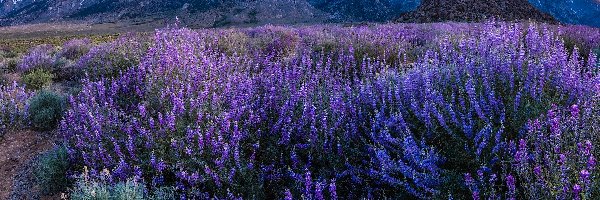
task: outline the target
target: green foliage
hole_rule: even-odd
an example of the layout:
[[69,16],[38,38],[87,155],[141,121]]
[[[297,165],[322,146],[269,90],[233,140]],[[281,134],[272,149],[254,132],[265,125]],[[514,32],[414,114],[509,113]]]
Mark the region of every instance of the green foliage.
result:
[[107,200],[111,199],[111,186],[106,183],[96,181],[92,181],[87,178],[88,177],[84,177],[77,180],[75,187],[71,190],[70,195],[71,200]]
[[65,72],[70,79],[78,80],[83,78],[87,78],[91,80],[98,80],[102,78],[111,78],[119,75],[119,73],[131,67],[139,64],[140,60],[145,54],[151,43],[145,40],[145,37],[139,37],[139,35],[126,35],[111,43],[103,44],[92,48],[87,54],[83,56],[72,66]]
[[67,177],[67,171],[69,167],[68,157],[66,148],[64,146],[60,146],[46,152],[39,157],[36,164],[34,168],[34,172],[37,184],[41,187],[43,194],[54,194],[58,192],[64,191],[70,184],[70,183]]
[[36,69],[32,71],[27,73],[23,78],[23,80],[27,88],[33,90],[38,90],[46,87],[52,84],[52,80],[56,77],[52,73],[46,70],[42,69]]
[[154,195],[152,195],[150,199],[157,200],[167,200],[176,199],[176,196],[175,189],[171,187],[160,187],[162,188],[158,188],[154,191]]
[[[144,184],[137,182],[133,180],[129,180],[125,182],[121,182],[116,184],[112,184],[107,181],[108,177],[103,178],[99,180],[94,180],[89,178],[87,174],[83,173],[85,174],[79,177],[74,187],[71,191],[71,199],[74,200],[138,200],[149,199],[146,195],[146,191]],[[166,196],[155,196],[158,197],[173,197],[165,195]],[[162,199],[160,198],[151,198],[154,199]]]
[[18,59],[16,58],[6,58],[3,62],[0,58],[0,71],[1,69],[0,73],[6,73],[13,72],[16,70],[18,63]]
[[243,32],[235,31],[222,31],[224,32],[220,32],[221,36],[217,42],[217,46],[220,51],[228,55],[233,55],[235,54],[242,55],[247,52],[247,46],[250,38],[244,33]]
[[15,58],[17,55],[18,54],[10,50],[4,49],[0,49],[0,58]]
[[29,114],[29,118],[33,127],[38,130],[44,131],[48,131],[54,129],[57,125],[59,121],[62,117],[66,108],[66,103],[65,98],[55,93],[48,91],[42,91],[37,94],[30,100],[30,104],[28,112]]
[[[33,38],[27,37],[28,38],[13,37],[9,37],[9,39],[4,39],[0,40],[0,47],[8,49],[15,54],[22,53],[26,52],[33,47],[43,44],[49,44],[55,46],[59,46],[72,39],[79,38],[72,35],[68,36],[51,36],[39,35]],[[119,34],[97,34],[93,35],[85,36],[88,38],[95,44],[108,42],[113,41],[119,37]]]
[[64,58],[59,58],[55,60],[53,68],[53,72],[56,76],[56,81],[58,81],[71,80],[74,73],[75,73],[76,69],[74,69],[74,61]]
[[145,189],[144,185],[134,181],[129,180],[124,183],[119,183],[114,186],[113,190],[112,199],[125,200],[140,200],[144,199]]

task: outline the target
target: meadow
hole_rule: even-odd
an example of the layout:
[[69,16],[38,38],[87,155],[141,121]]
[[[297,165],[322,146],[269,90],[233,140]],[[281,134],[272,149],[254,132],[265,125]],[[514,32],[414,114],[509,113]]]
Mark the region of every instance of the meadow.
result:
[[383,24],[355,26],[323,25],[293,27],[289,26],[192,30],[175,24],[148,34],[135,33],[87,38],[59,39],[52,43],[26,46],[7,43],[0,50],[0,66],[5,66],[0,85],[0,136],[12,131],[31,130],[54,137],[57,146],[38,157],[34,172],[38,183],[46,194],[62,193],[72,199],[407,199],[600,199],[600,176],[596,158],[600,150],[600,107],[600,29],[581,26],[491,22],[484,23]]

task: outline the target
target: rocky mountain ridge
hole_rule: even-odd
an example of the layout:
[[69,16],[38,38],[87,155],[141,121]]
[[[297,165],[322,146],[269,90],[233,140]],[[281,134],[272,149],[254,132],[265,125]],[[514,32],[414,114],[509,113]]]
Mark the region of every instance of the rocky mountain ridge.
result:
[[394,18],[401,13],[416,8],[419,0],[286,0],[145,0],[138,1],[134,0],[0,0],[0,25],[11,25],[28,23],[62,21],[79,20],[96,23],[151,20],[171,18],[178,16],[183,20],[206,26],[216,26],[230,24],[265,23],[341,22],[364,21],[386,21]]
[[0,0],[0,26],[5,26],[36,23],[81,21],[87,23],[147,23],[151,21],[173,20],[175,15],[187,24],[199,27],[212,27],[260,24],[286,24],[340,22],[362,22],[367,21],[384,22],[388,21],[407,22],[468,21],[479,21],[490,18],[513,21],[531,20],[555,23],[559,21],[565,23],[590,25],[600,27],[600,0],[411,0]]

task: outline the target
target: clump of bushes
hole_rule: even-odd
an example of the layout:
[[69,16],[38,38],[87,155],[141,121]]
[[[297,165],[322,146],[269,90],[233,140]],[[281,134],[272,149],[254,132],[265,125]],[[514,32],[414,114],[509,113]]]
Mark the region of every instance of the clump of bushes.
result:
[[240,31],[236,30],[224,30],[219,33],[220,37],[217,38],[217,48],[222,52],[230,56],[235,54],[240,55],[247,53],[248,49],[247,50],[248,45],[247,44],[249,41],[249,37],[244,33]]
[[[552,32],[544,28],[533,27],[527,32],[517,24],[487,24],[476,35],[460,32],[455,39],[444,36],[436,39],[401,40],[405,35],[392,27],[366,33],[369,29],[340,29],[339,35],[357,35],[352,41],[340,40],[342,50],[326,53],[304,52],[285,62],[275,58],[291,45],[273,45],[279,36],[267,29],[247,33],[250,38],[266,38],[264,45],[251,46],[252,54],[233,57],[206,48],[205,35],[186,29],[170,29],[158,31],[152,48],[139,65],[130,68],[113,79],[85,82],[80,93],[72,98],[73,104],[60,126],[77,169],[92,168],[91,179],[98,179],[98,172],[109,169],[104,175],[116,183],[137,180],[148,184],[150,193],[160,187],[177,187],[176,194],[184,198],[313,199],[415,199],[470,198],[513,199],[526,195],[525,182],[536,184],[526,162],[522,171],[513,170],[518,140],[527,144],[526,134],[540,136],[529,132],[528,122],[547,112],[552,106],[563,107],[577,104],[586,110],[597,108],[588,104],[591,98],[598,95],[598,75],[593,65],[582,63],[577,52],[567,52],[563,42]],[[425,52],[415,51],[414,68],[404,69],[389,61],[401,59],[392,55],[406,52],[392,50],[402,45],[428,47]],[[567,152],[575,152],[572,140],[562,140]],[[597,135],[597,125],[585,125],[592,135]],[[600,181],[592,171],[587,180],[596,184]],[[578,171],[588,162],[577,162]],[[556,174],[553,168],[540,168]],[[568,199],[581,193],[564,195]],[[386,37],[396,30],[396,37]],[[561,182],[578,183],[574,179]],[[357,44],[366,44],[362,50]]]
[[64,191],[70,185],[70,181],[67,176],[67,173],[69,169],[69,163],[68,159],[67,150],[64,146],[58,146],[42,154],[37,158],[37,161],[34,167],[34,174],[36,179],[36,183],[41,187],[42,193],[49,195]]
[[12,72],[16,70],[18,65],[18,59],[14,58],[9,58],[11,59],[6,59],[3,64],[4,64],[4,66],[7,71],[8,72]]
[[33,128],[42,131],[48,131],[54,129],[57,125],[59,121],[62,117],[66,108],[66,103],[65,98],[53,92],[44,90],[39,92],[30,100],[28,109],[29,119]]
[[29,72],[23,76],[23,81],[27,87],[29,89],[34,90],[38,90],[46,87],[51,85],[54,78],[55,78],[54,74],[53,74],[45,69],[36,69]]
[[49,45],[41,45],[33,48],[23,57],[21,61],[18,65],[18,70],[22,72],[27,72],[31,70],[38,69],[44,69],[51,70],[53,65],[54,61],[53,55],[55,50],[53,46]]
[[19,128],[26,125],[26,113],[27,103],[32,94],[26,91],[24,86],[20,86],[16,82],[6,85],[0,83],[0,137],[9,129],[14,128]]
[[97,80],[101,78],[111,78],[117,76],[122,71],[139,64],[140,60],[145,54],[146,50],[150,47],[148,43],[140,37],[136,37],[129,35],[121,37],[115,41],[97,46],[93,47],[88,53],[83,56],[70,68],[64,70],[65,74],[61,77],[67,77],[73,80],[78,80],[84,78],[88,78],[92,80]]
[[17,53],[16,53],[9,48],[0,48],[0,58],[13,58],[17,56]]
[[301,39],[298,32],[293,29],[289,29],[281,27],[270,26],[263,27],[248,31],[246,33],[250,38],[249,44],[249,48],[253,49],[254,52],[258,52],[262,54],[270,54],[277,57],[286,58],[292,57],[298,53],[300,46]]
[[89,173],[87,170],[79,177],[78,177],[74,186],[70,192],[70,199],[77,200],[87,200],[91,199],[108,200],[140,200],[147,199],[164,200],[175,199],[174,190],[170,188],[163,188],[154,192],[154,194],[150,194],[146,189],[144,184],[135,179],[129,179],[125,181],[119,181],[115,183],[111,181],[110,172],[106,170],[101,171],[99,176],[94,177],[90,177]]
[[89,51],[92,46],[92,43],[90,39],[86,38],[82,39],[75,39],[65,42],[61,50],[57,54],[59,58],[65,58],[70,60],[74,60],[78,59]]

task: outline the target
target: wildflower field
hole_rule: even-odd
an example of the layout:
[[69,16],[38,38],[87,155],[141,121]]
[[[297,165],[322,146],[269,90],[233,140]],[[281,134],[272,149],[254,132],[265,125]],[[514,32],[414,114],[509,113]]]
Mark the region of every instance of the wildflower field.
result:
[[249,28],[192,30],[175,25],[147,34],[126,34],[113,41],[98,44],[86,39],[74,39],[59,46],[47,45],[37,46],[20,56],[9,73],[23,75],[23,80],[0,80],[0,133],[23,128],[56,133],[59,142],[51,154],[57,162],[45,162],[46,171],[58,171],[43,182],[62,186],[51,191],[64,193],[72,199],[537,199],[600,199],[600,169],[597,165],[600,145],[600,29],[578,26],[493,22],[485,23],[390,24],[349,27],[330,25],[292,27],[268,26]]

